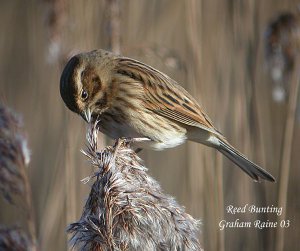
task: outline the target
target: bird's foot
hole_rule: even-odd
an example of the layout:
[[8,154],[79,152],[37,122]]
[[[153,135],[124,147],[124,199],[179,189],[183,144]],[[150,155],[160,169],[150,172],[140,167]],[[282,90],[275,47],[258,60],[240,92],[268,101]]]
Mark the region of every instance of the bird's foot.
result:
[[137,154],[141,152],[143,149],[144,148],[138,148],[136,149],[135,150],[136,155]]
[[[116,146],[120,146],[122,144],[131,145],[129,144],[136,143],[147,142],[151,141],[151,139],[144,137],[136,138],[126,137],[122,137],[118,139],[117,139],[115,144]],[[142,148],[138,148],[134,151],[137,153],[138,153],[143,150],[142,149]]]
[[118,140],[128,143],[134,143],[147,142],[151,141],[151,139],[144,137],[136,138],[126,137],[122,137],[118,139]]

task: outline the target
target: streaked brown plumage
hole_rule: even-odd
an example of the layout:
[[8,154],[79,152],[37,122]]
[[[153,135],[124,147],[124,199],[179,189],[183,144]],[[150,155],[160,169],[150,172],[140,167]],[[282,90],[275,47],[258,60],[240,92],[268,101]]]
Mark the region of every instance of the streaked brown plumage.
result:
[[100,119],[99,130],[113,138],[125,137],[138,138],[147,138],[142,146],[158,150],[174,147],[189,140],[204,144],[217,149],[255,180],[264,179],[271,181],[276,181],[270,174],[249,160],[228,143],[224,136],[216,130],[211,121],[197,102],[186,90],[168,76],[153,68],[136,60],[124,57],[102,50],[97,50],[79,54],[70,59],[61,75],[60,88],[61,95],[68,108],[79,114],[87,121]]

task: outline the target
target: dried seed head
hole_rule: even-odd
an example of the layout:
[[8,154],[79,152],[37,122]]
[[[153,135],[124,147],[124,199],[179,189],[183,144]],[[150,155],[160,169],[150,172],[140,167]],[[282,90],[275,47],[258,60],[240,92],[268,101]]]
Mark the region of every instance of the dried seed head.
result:
[[283,78],[283,75],[287,73],[293,69],[295,57],[299,50],[300,35],[299,20],[298,16],[291,13],[281,13],[276,19],[271,22],[267,28],[265,39],[266,53],[266,58],[271,71],[271,75],[274,81],[277,81]]
[[265,40],[265,53],[268,69],[271,77],[274,83],[273,94],[273,99],[278,102],[284,101],[288,95],[289,89],[288,80],[294,68],[295,60],[300,48],[300,38],[299,13],[295,14],[288,12],[281,14],[274,19],[268,26],[266,31]]
[[29,151],[27,147],[27,142],[25,138],[21,132],[21,123],[19,117],[15,113],[1,105],[0,106],[0,190],[2,194],[8,201],[12,202],[12,194],[19,194],[19,195],[24,193],[24,178],[20,170],[25,167],[29,162],[30,157]]
[[188,214],[184,210],[172,197],[165,195],[157,182],[147,174],[147,168],[143,165],[142,161],[130,147],[128,141],[119,139],[113,147],[108,147],[98,153],[96,141],[97,135],[95,127],[90,127],[88,134],[89,147],[85,153],[90,158],[92,163],[98,167],[98,172],[94,175],[95,180],[81,217],[78,222],[70,224],[67,230],[72,236],[70,241],[72,245],[81,250],[188,250],[201,250],[197,236],[198,232],[199,222],[194,219]]
[[33,250],[33,247],[28,237],[21,229],[17,227],[7,228],[3,226],[0,226],[0,250],[13,250],[24,251]]

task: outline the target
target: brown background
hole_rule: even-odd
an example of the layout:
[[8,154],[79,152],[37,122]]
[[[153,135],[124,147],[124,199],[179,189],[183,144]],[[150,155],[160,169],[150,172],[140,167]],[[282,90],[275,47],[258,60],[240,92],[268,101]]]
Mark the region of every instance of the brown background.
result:
[[[66,226],[79,218],[89,187],[79,181],[91,173],[91,169],[85,158],[79,151],[85,145],[85,125],[81,118],[66,109],[59,94],[59,80],[64,62],[72,54],[97,48],[117,49],[120,34],[120,49],[123,54],[143,61],[163,71],[183,85],[203,106],[217,126],[232,143],[253,160],[263,166],[278,179],[278,183],[255,183],[237,168],[214,150],[192,143],[162,152],[144,151],[142,155],[151,174],[159,181],[166,192],[176,197],[189,213],[203,221],[201,239],[206,250],[275,250],[275,246],[279,247],[277,229],[268,228],[264,230],[231,228],[221,232],[218,226],[220,219],[246,221],[263,220],[278,221],[275,214],[245,214],[231,215],[224,212],[227,205],[242,206],[248,203],[260,206],[278,206],[279,176],[281,165],[283,139],[287,110],[286,103],[276,104],[271,97],[272,84],[266,70],[262,40],[267,23],[282,11],[294,11],[298,2],[290,0],[262,0],[243,1],[223,0],[200,1],[195,0],[143,1],[120,1],[120,16],[112,13],[110,1],[73,0],[23,1],[0,1],[0,95],[2,102],[22,114],[32,155],[29,171],[32,187],[39,243],[42,250],[67,250]],[[297,119],[293,139],[288,188],[286,195],[287,205],[283,210],[291,224],[284,234],[284,250],[300,250],[300,226],[299,167],[300,127]],[[21,210],[1,202],[0,213],[1,222],[5,224],[15,223],[16,215],[22,215]],[[110,24],[120,21],[120,29],[114,30]]]

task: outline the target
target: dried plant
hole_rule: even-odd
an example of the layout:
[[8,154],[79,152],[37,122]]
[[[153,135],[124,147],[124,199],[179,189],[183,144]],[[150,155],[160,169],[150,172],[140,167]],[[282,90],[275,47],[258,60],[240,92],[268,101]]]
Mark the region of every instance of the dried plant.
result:
[[273,97],[275,101],[283,101],[287,95],[289,87],[288,84],[291,73],[293,71],[295,63],[295,58],[299,52],[300,42],[300,33],[299,18],[297,14],[287,12],[279,15],[268,25],[265,38],[265,53],[267,62],[271,77],[275,85],[273,92]]
[[62,54],[64,53],[62,46],[62,34],[63,28],[65,24],[66,18],[66,1],[64,0],[45,0],[45,4],[46,2],[47,4],[46,27],[49,34],[49,39],[48,52],[47,59],[49,63],[53,63],[60,59],[65,57]]
[[184,210],[173,198],[163,193],[161,188],[157,182],[147,174],[147,168],[143,165],[142,161],[130,147],[130,141],[123,139],[118,140],[113,147],[107,147],[98,153],[97,148],[97,130],[91,126],[87,134],[88,144],[87,150],[83,152],[90,160],[93,165],[98,168],[96,175],[87,179],[95,179],[81,217],[79,221],[70,225],[67,230],[72,235],[70,243],[81,250],[194,250],[202,250],[197,238],[197,234],[199,222],[194,219],[188,214]]
[[24,251],[33,250],[30,239],[28,239],[27,235],[19,227],[7,228],[3,226],[0,226],[0,250],[5,250]]
[[[281,154],[280,177],[278,189],[278,204],[284,208],[287,206],[288,190],[290,175],[293,142],[295,138],[295,122],[298,98],[300,75],[299,69],[300,65],[299,51],[300,47],[300,26],[299,13],[295,14],[291,13],[284,13],[280,15],[269,25],[267,34],[266,47],[266,53],[273,80],[277,86],[277,90],[281,85],[284,96],[288,96],[287,103],[286,117]],[[283,228],[276,228],[276,237],[275,250],[278,251],[284,250],[285,234],[286,230]],[[284,211],[278,218],[278,222],[280,222],[286,218],[286,212]]]
[[19,117],[14,113],[0,104],[0,190],[2,194],[6,200],[12,203],[12,195],[16,194],[19,195],[24,195],[25,180],[21,171],[29,162],[29,151],[27,147],[27,142],[20,131],[21,123]]
[[[36,233],[34,221],[33,209],[30,185],[27,173],[26,167],[29,162],[29,151],[27,147],[27,142],[21,131],[21,126],[22,124],[20,118],[12,111],[4,106],[0,105],[0,190],[4,198],[12,204],[14,204],[13,197],[15,194],[23,197],[25,201],[25,206],[26,220],[29,233],[29,240],[31,241],[27,241],[27,237],[20,231],[15,228],[8,229],[4,227],[0,229],[0,250],[7,250],[9,249],[1,248],[8,244],[11,250],[35,250],[36,238]],[[33,245],[29,248],[29,242]]]
[[110,42],[109,43],[112,51],[118,54],[120,53],[121,49],[121,45],[120,41],[121,36],[120,29],[120,1],[118,0],[106,0],[107,7],[109,18],[108,16],[107,22],[109,33]]

